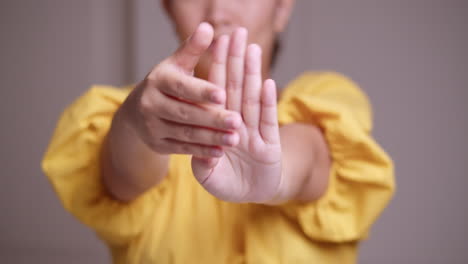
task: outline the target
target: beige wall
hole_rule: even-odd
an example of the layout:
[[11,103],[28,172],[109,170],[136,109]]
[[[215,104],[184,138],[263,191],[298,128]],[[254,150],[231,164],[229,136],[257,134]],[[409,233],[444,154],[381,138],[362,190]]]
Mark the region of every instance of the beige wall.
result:
[[[468,140],[468,110],[466,104],[468,100],[468,2],[464,0],[411,0],[374,1],[369,0],[339,1],[328,0],[314,1],[300,0],[288,32],[284,36],[284,49],[274,76],[283,84],[302,71],[331,69],[343,72],[357,81],[370,96],[375,108],[375,136],[395,160],[398,185],[397,197],[374,227],[370,240],[363,244],[359,263],[468,263],[468,202],[465,191],[468,181]],[[83,0],[77,1],[41,0],[2,0],[0,4],[0,79],[1,147],[0,162],[2,170],[0,188],[0,263],[105,263],[108,258],[105,249],[90,232],[63,210],[40,170],[39,163],[61,110],[93,83],[123,84],[138,80],[155,64],[177,47],[169,24],[154,0]]]

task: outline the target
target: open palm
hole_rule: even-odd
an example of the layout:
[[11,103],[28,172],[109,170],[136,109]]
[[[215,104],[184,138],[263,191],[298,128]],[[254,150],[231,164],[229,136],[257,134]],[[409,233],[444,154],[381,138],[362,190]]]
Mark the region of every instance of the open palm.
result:
[[276,86],[273,80],[262,81],[261,50],[259,46],[255,44],[247,46],[247,31],[241,27],[233,33],[231,40],[226,36],[219,37],[213,52],[213,61],[210,72],[209,81],[226,88],[227,98],[225,107],[229,110],[238,112],[242,118],[237,130],[238,144],[224,149],[225,154],[220,158],[210,158],[192,157],[192,169],[196,178],[208,192],[223,200],[237,202],[269,202],[278,197],[281,183],[282,172],[281,163],[281,150],[276,105]]

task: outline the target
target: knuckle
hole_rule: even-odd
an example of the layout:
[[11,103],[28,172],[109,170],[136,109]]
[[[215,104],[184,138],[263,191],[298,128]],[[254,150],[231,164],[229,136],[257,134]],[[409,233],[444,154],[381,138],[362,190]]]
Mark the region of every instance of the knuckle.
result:
[[192,139],[194,135],[194,128],[193,128],[189,126],[184,126],[182,129],[183,138],[188,139]]
[[262,119],[261,122],[262,125],[270,127],[274,127],[278,126],[278,123],[271,120],[266,120]]
[[220,111],[216,113],[213,123],[214,125],[219,127],[221,128],[225,126],[225,114],[222,112]]
[[208,100],[212,100],[212,94],[214,89],[213,89],[210,87],[205,87],[198,93],[200,94],[200,98],[202,98]]
[[211,148],[207,147],[198,147],[197,151],[198,155],[205,156],[210,156],[211,152]]
[[149,73],[145,80],[147,84],[148,85],[153,87],[156,89],[161,91],[168,90],[168,88],[172,88],[171,85],[173,83],[174,77],[173,70],[170,69],[169,65],[168,65],[164,62],[157,66],[153,70],[153,71]]
[[223,138],[225,134],[225,133],[220,132],[217,132],[213,133],[211,137],[212,141],[212,142],[220,144],[224,143],[223,142]]
[[175,79],[171,88],[172,91],[174,96],[178,97],[182,97],[184,93],[184,86],[183,82],[179,79]]
[[256,105],[260,104],[260,98],[258,97],[250,96],[246,96],[242,99],[243,103],[243,104],[250,105]]
[[188,144],[183,143],[185,144],[180,144],[180,149],[182,153],[190,153],[191,151],[191,146]]
[[159,72],[158,68],[153,69],[151,72],[149,72],[145,79],[145,81],[149,83],[153,83],[157,82],[158,78],[157,78],[159,74]]
[[160,64],[155,66],[148,74],[145,79],[147,81],[151,83],[153,83],[158,82],[159,78],[164,76],[164,62]]
[[150,85],[148,81],[145,81],[140,88],[136,88],[140,90],[138,91],[133,95],[129,95],[133,97],[132,101],[133,101],[137,111],[142,114],[147,114],[155,111],[158,105],[159,101],[158,91],[155,90],[151,84]]
[[175,114],[178,119],[182,121],[188,121],[190,118],[190,114],[188,110],[184,107],[178,107]]
[[140,113],[142,117],[146,120],[153,120],[156,118],[158,118],[163,115],[166,114],[167,110],[160,98],[156,95],[146,95],[141,98],[139,103],[137,106]]
[[227,85],[227,89],[232,90],[237,90],[241,89],[241,85],[240,81],[239,81],[236,79],[230,79],[229,81],[228,79]]
[[154,110],[155,114],[156,115],[161,118],[170,119],[173,115],[171,109],[172,108],[171,105],[162,101],[155,104]]
[[138,104],[137,105],[139,112],[143,114],[144,115],[149,112],[153,109],[153,101],[148,97],[150,96],[142,96],[140,99]]

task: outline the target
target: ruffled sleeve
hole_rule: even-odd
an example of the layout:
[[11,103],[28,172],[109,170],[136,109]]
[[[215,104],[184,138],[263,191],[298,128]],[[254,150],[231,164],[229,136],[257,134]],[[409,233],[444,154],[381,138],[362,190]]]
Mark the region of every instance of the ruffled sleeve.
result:
[[394,191],[394,177],[393,164],[390,158],[371,136],[372,122],[371,109],[365,94],[350,80],[345,77],[335,73],[307,73],[291,83],[284,92],[278,108],[280,124],[300,122],[318,125],[323,131],[331,153],[332,163],[329,184],[326,194],[317,201],[303,204],[291,203],[282,206],[283,212],[291,219],[297,222],[307,236],[314,240],[328,242],[342,242],[355,241],[365,237],[370,227],[388,203]]
[[43,170],[52,184],[64,207],[83,223],[96,231],[99,236],[111,245],[116,246],[124,245],[141,233],[155,208],[156,202],[165,190],[166,180],[130,203],[123,203],[112,199],[106,191],[101,181],[99,155],[103,140],[110,127],[113,115],[128,95],[130,89],[120,90],[111,87],[95,86],[86,93],[64,111],[59,121],[47,151],[42,162]]

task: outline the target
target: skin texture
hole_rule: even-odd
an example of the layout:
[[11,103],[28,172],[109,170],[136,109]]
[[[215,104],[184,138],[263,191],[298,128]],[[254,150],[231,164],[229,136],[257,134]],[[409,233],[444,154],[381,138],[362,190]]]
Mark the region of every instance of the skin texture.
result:
[[285,29],[294,2],[290,0],[238,0],[170,0],[161,1],[173,23],[175,30],[181,40],[185,40],[177,51],[152,69],[143,81],[139,83],[116,113],[102,152],[103,180],[109,191],[117,200],[130,201],[160,182],[167,173],[168,155],[177,153],[192,155],[192,170],[195,177],[206,190],[219,199],[235,202],[249,202],[273,204],[294,200],[311,201],[318,199],[326,190],[330,165],[329,151],[322,133],[318,127],[304,124],[293,124],[278,128],[276,107],[276,83],[272,80],[263,78],[269,75],[273,43],[277,34]]

